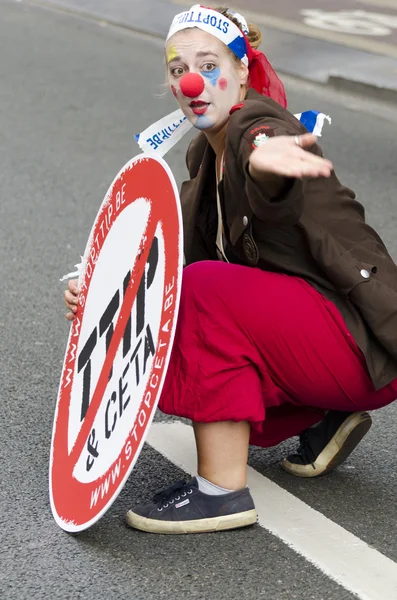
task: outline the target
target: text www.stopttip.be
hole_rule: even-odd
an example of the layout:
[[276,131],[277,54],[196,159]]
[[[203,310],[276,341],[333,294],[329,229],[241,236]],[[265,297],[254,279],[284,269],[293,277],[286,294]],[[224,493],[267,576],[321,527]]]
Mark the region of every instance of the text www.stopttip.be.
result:
[[91,494],[91,499],[90,508],[93,508],[97,504],[99,497],[102,499],[106,496],[109,490],[110,483],[114,484],[117,480],[120,474],[121,468],[121,459],[115,464],[115,465],[112,471],[100,486],[97,487]]

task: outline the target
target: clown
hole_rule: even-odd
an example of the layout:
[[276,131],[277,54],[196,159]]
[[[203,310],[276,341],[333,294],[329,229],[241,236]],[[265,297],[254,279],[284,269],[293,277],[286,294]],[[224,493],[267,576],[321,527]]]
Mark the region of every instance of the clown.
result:
[[[316,477],[332,470],[346,459],[372,425],[368,411],[390,404],[397,396],[397,269],[378,235],[365,222],[363,209],[350,189],[343,187],[312,136],[288,110],[284,87],[264,55],[258,49],[261,37],[258,28],[228,9],[211,9],[196,5],[174,17],[164,48],[169,86],[184,116],[199,132],[188,148],[187,158],[190,180],[184,183],[181,191],[186,257],[179,317],[173,350],[159,406],[164,413],[192,419],[197,446],[198,473],[191,481],[177,483],[155,496],[151,503],[132,508],[126,516],[129,526],[154,533],[191,533],[232,529],[256,523],[255,505],[245,481],[249,443],[265,448],[300,434],[300,447],[281,464],[286,471],[298,477]],[[78,294],[75,280],[64,294],[70,320],[75,316]]]

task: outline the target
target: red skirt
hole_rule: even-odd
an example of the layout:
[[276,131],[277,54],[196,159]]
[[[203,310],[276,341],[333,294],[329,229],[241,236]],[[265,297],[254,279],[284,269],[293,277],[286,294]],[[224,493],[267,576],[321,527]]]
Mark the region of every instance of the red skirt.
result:
[[184,268],[180,310],[174,345],[159,407],[165,413],[188,418],[197,422],[234,421],[249,421],[251,425],[251,443],[263,447],[271,446],[298,434],[323,418],[326,410],[332,409],[344,411],[370,410],[383,407],[397,398],[397,379],[381,390],[375,391],[362,355],[336,306],[302,279],[218,261],[203,261]]

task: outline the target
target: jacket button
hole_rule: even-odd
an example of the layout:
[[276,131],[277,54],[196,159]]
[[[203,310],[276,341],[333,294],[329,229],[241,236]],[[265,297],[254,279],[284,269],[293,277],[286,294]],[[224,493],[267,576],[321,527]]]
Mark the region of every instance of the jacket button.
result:
[[361,276],[366,279],[369,279],[370,278],[370,274],[367,270],[363,269],[360,272]]
[[244,216],[243,219],[243,225],[246,227],[248,224],[248,220],[247,216]]

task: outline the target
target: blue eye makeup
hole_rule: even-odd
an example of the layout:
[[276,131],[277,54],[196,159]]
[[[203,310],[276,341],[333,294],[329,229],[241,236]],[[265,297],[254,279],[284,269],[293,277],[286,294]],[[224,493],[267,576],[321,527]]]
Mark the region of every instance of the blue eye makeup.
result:
[[221,73],[220,71],[220,67],[216,67],[214,70],[210,71],[201,71],[201,75],[210,81],[211,84],[215,87],[217,84]]

